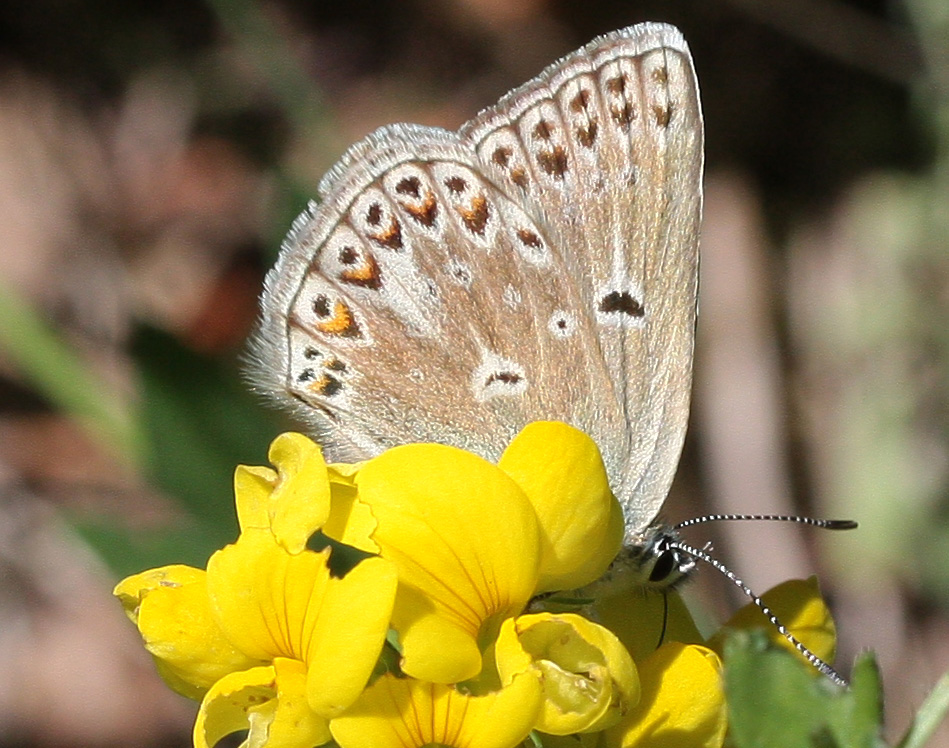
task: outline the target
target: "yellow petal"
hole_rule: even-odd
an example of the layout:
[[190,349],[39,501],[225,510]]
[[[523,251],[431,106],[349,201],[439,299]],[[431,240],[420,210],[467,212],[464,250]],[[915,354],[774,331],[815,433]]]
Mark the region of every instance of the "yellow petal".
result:
[[[829,663],[834,660],[836,640],[836,629],[831,613],[821,596],[817,578],[813,576],[807,580],[790,580],[778,585],[762,595],[762,599],[788,630],[817,656]],[[765,617],[756,605],[750,603],[737,611],[709,641],[707,645],[721,654],[725,630],[731,628],[759,628],[767,632],[772,641],[796,653],[800,658],[805,659],[793,646]]]
[[368,506],[357,500],[355,478],[364,463],[350,464],[335,463],[328,466],[329,477],[331,489],[331,512],[322,530],[324,534],[333,539],[367,552],[377,554],[380,550],[371,537],[376,528],[377,523]]
[[174,690],[198,701],[212,684],[229,673],[251,667],[261,663],[237,649],[226,637],[213,616],[208,597],[205,571],[186,566],[175,565],[151,570],[129,577],[116,586],[114,593],[121,601],[128,615],[139,628],[146,648],[155,659],[161,675]]
[[309,705],[318,713],[327,717],[334,717],[354,701],[364,688],[381,650],[388,628],[397,588],[397,575],[394,566],[385,559],[376,557],[364,560],[340,579],[331,578],[319,612],[319,624],[313,629],[306,655]]
[[304,435],[293,432],[281,434],[272,442],[268,457],[278,471],[279,479],[271,497],[270,513],[272,530],[279,543],[291,553],[298,553],[304,549],[310,536],[325,523],[330,511],[330,488],[327,468],[319,446]]
[[639,700],[639,683],[637,671],[631,657],[619,641],[610,631],[578,615],[540,613],[507,620],[502,626],[495,651],[502,683],[508,684],[516,673],[532,667],[541,675],[545,696],[544,706],[534,727],[541,732],[562,735],[603,730],[617,723]]
[[[254,709],[266,719],[269,710],[271,719],[275,708],[274,701],[276,697],[275,671],[273,666],[263,666],[230,674],[218,681],[206,695],[199,710],[193,730],[193,741],[195,748],[211,748],[225,736],[250,727],[250,710]],[[250,740],[243,742],[242,747],[247,744]]]
[[704,643],[704,639],[698,630],[688,609],[678,592],[671,590],[665,592],[647,591],[640,588],[613,590],[596,600],[595,606],[596,618],[619,638],[638,664],[664,643],[674,641],[690,644]]
[[499,467],[514,479],[527,495],[539,519],[544,540],[544,553],[539,591],[573,589],[587,584],[601,577],[620,549],[624,528],[622,510],[610,490],[606,473],[599,450],[591,438],[579,430],[559,422],[534,422],[525,427],[512,441],[499,461]]
[[238,542],[212,555],[208,568],[208,587],[211,604],[222,630],[243,651],[265,660],[282,657],[304,661],[309,669],[308,692],[311,709],[328,718],[352,702],[365,685],[382,648],[395,595],[397,580],[393,566],[382,558],[365,559],[341,579],[331,577],[327,564],[329,549],[319,553],[307,551],[291,556],[267,532],[243,532]]
[[277,467],[276,471],[266,467],[239,466],[235,471],[234,486],[238,518],[241,530],[269,530],[290,553],[298,553],[304,548],[309,537],[325,523],[330,511],[330,492],[327,468],[319,446],[301,434],[289,432],[280,435],[270,444],[269,459]]
[[[495,466],[470,453],[443,445],[419,444],[396,447],[367,462],[355,477],[360,500],[369,506],[378,524],[373,536],[383,555],[397,565],[400,584],[393,620],[403,646],[403,671],[420,679],[446,683],[467,680],[478,673],[481,661],[476,648],[485,626],[520,612],[532,596],[538,579],[540,540],[537,520],[529,501],[514,481]],[[427,639],[432,632],[443,629],[433,617],[458,634],[445,645]],[[452,661],[449,666],[430,654],[441,646]],[[447,649],[457,646],[459,635],[471,641],[462,654]]]
[[254,529],[270,531],[270,499],[278,480],[278,474],[270,468],[262,466],[250,466],[240,465],[235,469],[234,480],[234,490],[239,527],[243,531]]
[[393,611],[392,625],[399,634],[399,641],[403,655],[402,669],[411,674],[425,673],[434,682],[455,682],[472,677],[481,669],[482,656],[477,635],[473,633],[470,627],[458,622],[454,616],[444,616],[431,598],[419,590],[405,585],[399,587],[396,606]]
[[349,485],[355,487],[355,476],[365,463],[365,461],[354,463],[330,463],[328,467],[331,482],[336,482]]
[[341,716],[331,721],[330,729],[340,748],[418,748],[434,744],[456,748],[512,748],[528,735],[539,711],[542,698],[541,686],[533,672],[516,676],[510,685],[498,691],[477,697],[464,694],[449,685],[428,683],[409,678],[401,678],[385,675],[368,688],[354,705]]
[[715,653],[703,647],[672,642],[663,646],[638,665],[642,690],[639,704],[631,710],[619,725],[607,731],[605,744],[611,748],[717,748],[722,745],[727,725],[727,713],[722,684],[720,661]]
[[310,708],[307,695],[310,674],[303,663],[293,660],[279,658],[274,661],[277,690],[277,704],[276,713],[267,735],[266,748],[304,748],[328,742],[332,739],[329,729],[328,721]]
[[306,670],[303,664],[295,660],[277,659],[272,666],[260,667],[230,675],[215,684],[202,703],[194,728],[193,737],[195,748],[210,748],[227,735],[242,730],[249,730],[240,748],[297,748],[320,745],[331,740],[327,722],[309,709],[306,698]]

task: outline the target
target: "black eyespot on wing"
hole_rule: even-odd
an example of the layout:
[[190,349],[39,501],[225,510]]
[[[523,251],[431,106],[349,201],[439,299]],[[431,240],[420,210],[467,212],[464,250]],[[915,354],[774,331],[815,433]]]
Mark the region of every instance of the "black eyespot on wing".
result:
[[318,317],[323,318],[330,316],[330,306],[329,299],[326,295],[320,294],[313,299],[312,305],[313,311]]
[[642,304],[627,291],[612,291],[604,296],[600,302],[599,311],[605,313],[619,313],[638,318],[642,318],[645,314]]
[[500,371],[492,373],[488,376],[485,382],[486,386],[496,383],[501,383],[507,385],[515,385],[522,381],[522,376],[516,372],[508,371]]
[[396,192],[402,195],[407,195],[416,198],[420,198],[420,181],[415,175],[401,179],[396,186]]

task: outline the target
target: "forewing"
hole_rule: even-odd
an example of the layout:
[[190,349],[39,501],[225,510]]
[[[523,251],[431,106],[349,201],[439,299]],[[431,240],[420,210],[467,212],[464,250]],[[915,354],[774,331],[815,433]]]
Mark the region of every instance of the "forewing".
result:
[[[697,293],[698,239],[702,197],[703,131],[697,84],[688,48],[676,28],[657,24],[643,24],[602,37],[567,57],[466,125],[461,134],[473,142],[486,174],[525,209],[563,253],[564,261],[581,294],[583,312],[592,318],[612,393],[589,393],[592,401],[619,401],[625,428],[606,435],[600,442],[617,495],[624,505],[629,530],[636,533],[652,521],[668,491],[680,454],[688,418]],[[576,425],[595,433],[599,414],[593,409]]]

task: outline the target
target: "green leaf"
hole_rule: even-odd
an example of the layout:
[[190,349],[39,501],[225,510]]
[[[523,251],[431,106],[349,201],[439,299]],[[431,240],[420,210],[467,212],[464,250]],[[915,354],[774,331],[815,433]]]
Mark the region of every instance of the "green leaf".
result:
[[812,667],[786,651],[769,646],[762,632],[737,632],[728,639],[725,649],[725,684],[730,713],[731,737],[736,748],[874,748],[884,745],[881,737],[882,711],[881,687],[875,662],[870,655],[862,656],[855,665],[851,687],[839,687],[825,677],[817,675]]
[[898,745],[898,748],[922,748],[942,721],[944,720],[949,709],[949,673],[945,673],[940,679],[915,716],[912,724]]

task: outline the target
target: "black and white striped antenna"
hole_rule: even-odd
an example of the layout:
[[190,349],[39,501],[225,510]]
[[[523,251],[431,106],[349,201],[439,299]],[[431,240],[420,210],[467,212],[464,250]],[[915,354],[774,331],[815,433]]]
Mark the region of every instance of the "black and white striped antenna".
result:
[[[848,683],[833,667],[815,654],[794,636],[781,622],[769,607],[747,585],[722,563],[703,550],[682,542],[677,536],[669,535],[664,540],[665,549],[674,552],[680,552],[694,559],[705,562],[717,570],[737,586],[761,611],[764,616],[815,668],[840,686],[846,687]],[[829,520],[790,515],[720,514],[709,514],[683,521],[673,526],[673,530],[677,532],[683,528],[714,521],[778,521],[798,523],[830,530],[845,530],[854,529],[858,526],[857,522],[850,520]]]

